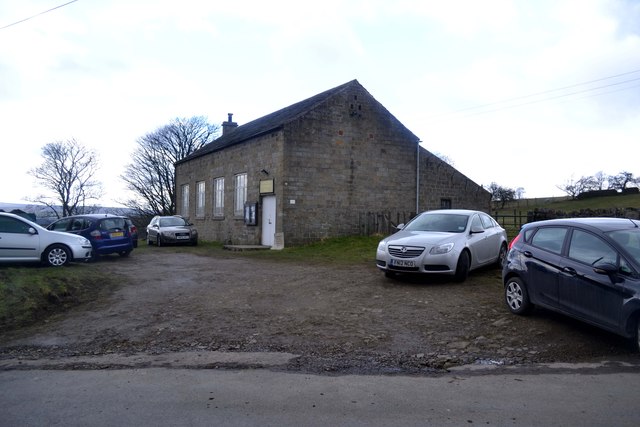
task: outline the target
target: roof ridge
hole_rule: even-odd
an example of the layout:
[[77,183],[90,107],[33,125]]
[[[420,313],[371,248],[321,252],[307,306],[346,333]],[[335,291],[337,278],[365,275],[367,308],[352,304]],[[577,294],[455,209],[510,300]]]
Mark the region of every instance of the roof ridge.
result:
[[269,132],[295,120],[312,110],[328,99],[355,85],[361,86],[356,78],[347,82],[312,96],[253,120],[237,127],[233,131],[219,137],[182,159],[174,163],[179,164],[191,159],[199,157],[229,146],[237,144],[256,136]]

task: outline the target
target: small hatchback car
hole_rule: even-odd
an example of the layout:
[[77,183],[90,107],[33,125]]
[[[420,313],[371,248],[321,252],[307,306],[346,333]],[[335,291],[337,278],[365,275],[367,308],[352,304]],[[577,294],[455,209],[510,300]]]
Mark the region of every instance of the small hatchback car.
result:
[[640,349],[640,221],[617,218],[575,218],[542,221],[526,224],[512,242],[503,270],[504,297],[509,310],[516,314],[526,314],[535,305],[573,317],[630,339],[636,351]]
[[0,262],[17,262],[30,261],[41,262],[51,266],[63,266],[72,261],[86,261],[90,259],[92,251],[92,246],[86,238],[48,230],[20,216],[9,213],[0,213]]
[[175,215],[176,216],[156,216],[151,220],[146,229],[147,233],[147,241],[148,245],[155,243],[158,247],[167,244],[189,244],[196,246],[198,242],[198,233],[196,228],[183,217]]
[[94,259],[101,255],[105,255],[117,253],[121,256],[128,256],[134,248],[130,228],[127,222],[128,218],[120,216],[108,214],[85,214],[80,215],[65,217],[54,222],[46,228],[50,230],[66,232],[80,235],[85,237],[90,241],[93,248],[93,255]]

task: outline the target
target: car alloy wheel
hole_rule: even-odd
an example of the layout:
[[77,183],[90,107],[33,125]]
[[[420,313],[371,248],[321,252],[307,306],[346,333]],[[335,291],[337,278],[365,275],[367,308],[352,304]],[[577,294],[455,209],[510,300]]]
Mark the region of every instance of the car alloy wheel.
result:
[[531,306],[526,288],[520,279],[515,277],[509,279],[505,287],[505,301],[510,311],[515,314],[524,314],[530,310]]
[[69,253],[65,247],[61,245],[53,245],[47,250],[46,255],[46,260],[49,266],[62,266],[68,263],[70,259]]

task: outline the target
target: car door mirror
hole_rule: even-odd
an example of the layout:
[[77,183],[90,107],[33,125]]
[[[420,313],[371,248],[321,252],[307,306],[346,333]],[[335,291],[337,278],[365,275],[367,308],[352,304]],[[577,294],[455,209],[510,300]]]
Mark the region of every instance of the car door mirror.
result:
[[34,235],[38,234],[36,229],[32,227],[29,227],[28,232],[29,234]]
[[405,224],[403,223],[396,225],[395,228],[397,230],[402,230],[404,228]]
[[476,234],[485,232],[484,231],[484,230],[481,226],[477,225],[472,225],[471,230],[471,234]]
[[615,264],[608,262],[602,262],[604,263],[599,263],[593,266],[593,271],[598,274],[607,275],[611,281],[613,285],[620,283],[624,281],[624,279],[618,275],[619,271],[617,266]]
[[599,263],[595,265],[594,264],[593,271],[599,274],[608,275],[612,275],[617,273],[618,269],[616,265],[612,263],[608,262],[603,262],[605,263]]

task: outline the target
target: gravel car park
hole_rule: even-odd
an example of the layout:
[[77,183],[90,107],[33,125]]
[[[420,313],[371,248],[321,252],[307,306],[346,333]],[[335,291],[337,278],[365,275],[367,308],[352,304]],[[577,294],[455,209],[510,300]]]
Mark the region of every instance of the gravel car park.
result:
[[[390,282],[369,261],[346,266],[317,259],[306,262],[262,260],[254,254],[217,250],[202,245],[198,247],[168,247],[161,251],[139,247],[136,256],[125,259],[110,258],[84,266],[106,274],[111,279],[97,288],[84,304],[29,327],[0,333],[0,360],[14,359],[17,367],[24,358],[50,360],[80,369],[117,368],[117,363],[108,363],[112,355],[158,355],[173,352],[274,352],[295,354],[295,359],[276,369],[323,374],[412,374],[431,375],[452,367],[469,364],[494,367],[554,362],[590,362],[603,360],[640,367],[640,357],[630,350],[624,338],[546,310],[537,310],[533,317],[513,316],[504,304],[500,270],[494,267],[481,268],[461,284],[445,276],[401,276]],[[77,356],[104,356],[96,365],[76,363]],[[208,368],[240,367],[237,362],[230,365],[220,362]]]

